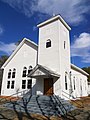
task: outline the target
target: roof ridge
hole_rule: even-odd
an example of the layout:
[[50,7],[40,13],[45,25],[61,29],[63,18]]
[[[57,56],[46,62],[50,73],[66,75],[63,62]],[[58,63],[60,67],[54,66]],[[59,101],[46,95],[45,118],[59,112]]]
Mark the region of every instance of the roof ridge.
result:
[[33,41],[29,40],[31,39],[23,38],[19,45],[18,45],[14,51],[13,53],[12,51],[12,53],[6,61],[1,68],[1,69],[5,69],[4,68],[9,62],[17,52],[22,46],[26,41],[32,44],[36,47],[38,47],[38,45],[36,45]]

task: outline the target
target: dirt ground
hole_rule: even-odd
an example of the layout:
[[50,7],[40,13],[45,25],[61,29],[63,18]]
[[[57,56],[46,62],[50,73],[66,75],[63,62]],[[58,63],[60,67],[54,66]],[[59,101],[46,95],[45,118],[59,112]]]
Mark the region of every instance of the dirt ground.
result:
[[[90,97],[83,97],[80,99],[76,100],[72,100],[71,103],[72,104],[78,108],[74,110],[69,113],[70,114],[72,115],[75,120],[90,120]],[[68,118],[68,120],[69,120],[69,119]]]
[[50,118],[46,116],[44,116],[37,114],[28,114],[16,112],[12,110],[10,110],[6,108],[0,108],[0,119],[3,120],[62,120],[62,118],[60,117],[55,116],[51,116]]
[[70,102],[78,108],[70,112],[65,116],[64,117],[58,116],[51,116],[49,119],[47,116],[43,116],[38,114],[27,114],[20,112],[15,111],[7,109],[8,108],[3,108],[1,104],[0,107],[0,119],[3,120],[90,120],[90,97],[84,97],[79,100],[74,100]]

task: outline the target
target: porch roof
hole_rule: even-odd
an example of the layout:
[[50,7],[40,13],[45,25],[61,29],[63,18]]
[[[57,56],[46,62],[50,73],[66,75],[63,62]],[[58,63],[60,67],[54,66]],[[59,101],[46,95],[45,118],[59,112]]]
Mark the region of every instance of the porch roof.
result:
[[34,78],[42,76],[53,76],[59,78],[60,76],[60,74],[59,74],[54,71],[53,71],[45,66],[44,66],[37,64],[33,69],[33,70],[26,76]]

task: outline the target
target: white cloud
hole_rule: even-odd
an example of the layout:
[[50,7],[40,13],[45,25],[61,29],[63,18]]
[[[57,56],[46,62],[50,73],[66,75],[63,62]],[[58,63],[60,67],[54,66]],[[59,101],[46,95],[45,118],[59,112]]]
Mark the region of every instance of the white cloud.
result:
[[4,30],[3,29],[0,25],[0,35],[2,35]]
[[14,51],[16,47],[15,43],[11,43],[7,44],[3,42],[0,41],[0,51],[5,53],[9,55],[13,52],[13,49]]
[[51,16],[53,15],[53,13],[57,14],[61,14],[67,22],[68,22],[73,25],[77,25],[78,24],[84,20],[85,20],[85,16],[84,15],[85,13],[89,13],[90,7],[88,3],[85,2],[89,2],[89,0],[85,1],[87,0],[1,0],[4,2],[8,3],[9,5],[17,10],[18,10],[23,13],[27,16],[29,17],[33,15],[35,12],[39,12],[41,14],[47,14]]
[[90,63],[90,34],[88,33],[81,33],[78,38],[75,39],[75,41],[71,46],[71,55],[72,57],[77,56],[81,57],[82,61],[82,62],[89,63]]
[[34,0],[1,0],[4,2],[8,4],[17,11],[24,13],[26,16],[31,17],[33,13],[32,7],[34,4]]

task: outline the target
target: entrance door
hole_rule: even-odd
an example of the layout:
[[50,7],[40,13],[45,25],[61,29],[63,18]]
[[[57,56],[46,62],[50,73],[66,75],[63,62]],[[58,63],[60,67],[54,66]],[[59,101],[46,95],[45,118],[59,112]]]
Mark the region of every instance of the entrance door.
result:
[[44,95],[53,95],[53,78],[45,78],[44,81]]

